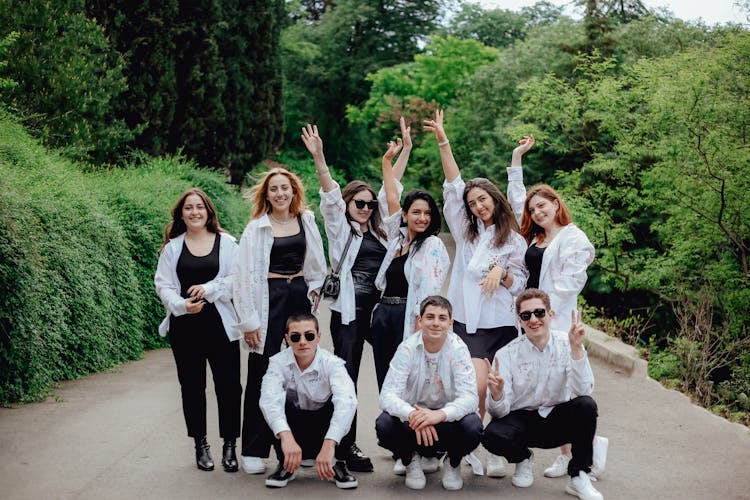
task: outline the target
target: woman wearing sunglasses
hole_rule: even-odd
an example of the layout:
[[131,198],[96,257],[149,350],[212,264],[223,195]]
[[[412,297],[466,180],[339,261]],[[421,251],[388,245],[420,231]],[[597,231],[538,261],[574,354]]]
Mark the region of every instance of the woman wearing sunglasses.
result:
[[[349,183],[342,189],[332,177],[325,160],[322,141],[316,125],[308,125],[302,131],[302,140],[313,158],[321,188],[320,193],[320,210],[324,220],[328,243],[329,257],[332,269],[339,269],[340,279],[340,292],[331,305],[331,320],[330,329],[334,346],[334,353],[345,361],[347,370],[356,387],[365,339],[370,339],[370,328],[372,311],[380,296],[380,292],[375,285],[375,279],[386,252],[388,241],[376,194],[372,187],[363,181],[356,180]],[[352,443],[346,459],[348,468],[354,471],[369,472],[373,470],[372,462],[356,444],[356,416],[346,438]],[[411,143],[399,160],[396,168],[402,175],[411,148]]]
[[235,326],[249,348],[247,381],[245,389],[242,435],[242,451],[241,464],[246,473],[257,474],[265,472],[265,464],[262,459],[269,456],[273,436],[259,408],[261,381],[267,369],[270,357],[279,352],[284,336],[287,317],[297,312],[309,312],[316,301],[326,273],[326,266],[322,240],[312,212],[306,208],[304,188],[299,178],[284,168],[274,168],[263,175],[252,191],[253,210],[251,219],[244,231],[239,244],[233,297],[240,323]]
[[237,472],[238,466],[235,449],[235,440],[240,434],[240,403],[241,397],[239,345],[233,329],[236,317],[232,302],[232,273],[237,245],[234,238],[220,226],[215,206],[201,189],[191,189],[184,192],[172,210],[172,219],[167,226],[154,280],[157,293],[167,309],[167,315],[159,328],[159,334],[168,336],[175,360],[181,389],[183,410],[188,435],[195,440],[196,466],[202,470],[213,470],[214,466],[206,436],[206,361],[210,365],[217,397],[220,436],[224,439],[222,463],[225,472]]
[[[527,245],[520,233],[512,209],[504,195],[492,182],[484,178],[477,178],[464,182],[452,152],[443,124],[443,111],[437,109],[434,120],[424,120],[424,128],[435,134],[440,151],[442,165],[445,176],[443,213],[456,245],[456,255],[447,297],[454,306],[454,331],[468,346],[477,376],[480,416],[484,418],[488,371],[485,359],[494,359],[495,352],[518,336],[513,297],[524,289],[527,276],[523,258]],[[503,475],[504,464],[496,456],[488,456],[487,473],[492,476]],[[472,454],[466,457],[477,475],[482,473],[481,462]]]
[[[551,308],[555,313],[550,325],[552,330],[569,331],[571,324],[571,314],[577,310],[577,299],[587,280],[587,269],[595,257],[595,250],[584,232],[573,223],[571,213],[563,200],[553,188],[545,184],[536,186],[527,192],[523,182],[522,157],[534,144],[534,137],[530,135],[520,140],[513,152],[511,165],[508,169],[508,197],[521,227],[521,233],[529,244],[525,257],[525,263],[529,273],[527,288],[539,288],[550,296]],[[561,477],[566,474],[571,455],[570,445],[564,445],[555,462],[543,472],[548,477]],[[606,458],[607,439],[597,436],[594,443],[595,457],[592,473],[596,476],[603,471],[603,462]]]

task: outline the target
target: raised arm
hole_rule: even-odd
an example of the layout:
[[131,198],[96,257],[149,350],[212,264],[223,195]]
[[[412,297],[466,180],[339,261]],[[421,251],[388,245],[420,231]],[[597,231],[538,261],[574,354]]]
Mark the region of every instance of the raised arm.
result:
[[302,133],[301,137],[306,147],[311,154],[313,158],[317,174],[321,187],[324,192],[329,192],[336,188],[336,184],[332,178],[325,160],[323,149],[323,142],[318,133],[317,125],[308,124],[302,128]]
[[519,227],[521,226],[526,193],[526,189],[523,181],[522,164],[522,156],[531,149],[535,142],[533,135],[528,135],[519,141],[519,145],[513,150],[511,166],[507,169],[508,177],[508,181],[507,198],[516,217]]
[[407,128],[404,117],[401,117],[399,121],[401,131],[403,146],[402,150],[393,168],[393,172],[395,179],[400,181],[403,177],[413,145],[410,134],[410,126]]
[[382,159],[382,164],[383,184],[386,195],[386,199],[388,206],[389,215],[393,215],[401,210],[397,184],[392,163],[393,159],[403,146],[402,139],[398,138],[395,143],[392,141],[388,143],[388,149]]
[[444,113],[442,109],[438,109],[435,113],[435,120],[423,120],[424,129],[434,133],[437,140],[440,151],[442,165],[446,181],[450,183],[454,181],[460,174],[459,169],[455,160],[446,134],[443,125],[443,117]]

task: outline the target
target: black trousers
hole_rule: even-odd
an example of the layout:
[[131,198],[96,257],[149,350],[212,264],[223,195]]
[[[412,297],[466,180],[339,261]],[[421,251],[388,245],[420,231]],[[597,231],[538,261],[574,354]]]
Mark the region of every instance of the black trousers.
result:
[[457,421],[439,423],[435,426],[439,439],[432,448],[417,444],[415,432],[409,428],[409,424],[383,411],[376,421],[376,433],[380,446],[392,452],[394,456],[401,459],[404,465],[408,465],[415,451],[422,456],[435,456],[437,451],[443,451],[447,452],[451,465],[455,467],[459,465],[462,458],[477,447],[482,437],[483,431],[483,426],[478,414],[474,413],[469,414]]
[[404,336],[404,323],[406,311],[406,304],[387,304],[380,302],[373,312],[371,329],[373,352],[378,387],[381,391],[391,361]]
[[[287,422],[296,441],[302,450],[302,459],[315,459],[319,453],[329,427],[334,408],[333,403],[329,400],[324,406],[317,410],[304,410],[298,409],[288,402],[285,407]],[[345,460],[347,451],[352,444],[345,435],[336,447],[335,456],[336,460]],[[281,447],[281,440],[274,437],[274,448],[279,462],[283,464],[284,456]]]
[[494,454],[504,456],[510,463],[518,463],[528,458],[531,453],[529,447],[545,448],[556,448],[567,443],[572,444],[572,458],[568,466],[568,474],[574,478],[580,471],[589,472],[592,461],[592,444],[595,433],[598,413],[595,401],[589,396],[580,396],[569,401],[556,406],[546,418],[541,417],[536,410],[516,410],[499,419],[493,418],[486,428],[482,443],[487,450]]
[[211,366],[217,400],[220,436],[225,439],[236,439],[240,434],[240,404],[242,389],[240,382],[240,361],[238,341],[230,341],[226,334],[218,312],[213,304],[207,304],[200,313],[170,318],[169,339],[176,364],[181,389],[183,410],[188,437],[201,437],[207,435],[206,422],[206,361]]
[[310,312],[310,303],[307,297],[307,286],[302,276],[290,280],[279,278],[268,279],[269,289],[269,316],[263,354],[249,353],[247,379],[245,390],[242,430],[242,455],[268,458],[273,440],[273,435],[265,420],[259,407],[260,392],[262,380],[268,368],[269,358],[280,351],[285,332],[286,320],[293,312]]

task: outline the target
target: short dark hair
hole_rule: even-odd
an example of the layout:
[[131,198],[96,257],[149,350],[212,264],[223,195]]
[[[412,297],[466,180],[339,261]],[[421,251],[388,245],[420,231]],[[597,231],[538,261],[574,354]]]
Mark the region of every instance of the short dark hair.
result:
[[551,310],[551,304],[549,296],[546,292],[536,288],[530,288],[523,291],[517,296],[516,301],[516,306],[517,312],[520,308],[522,302],[536,298],[542,300],[547,310]]
[[438,295],[432,295],[427,297],[421,302],[420,307],[420,316],[424,315],[425,311],[428,306],[432,306],[441,308],[446,309],[448,313],[450,318],[452,319],[452,305],[448,299],[442,296]]
[[309,312],[297,312],[289,316],[286,322],[285,333],[289,333],[289,328],[291,323],[306,321],[313,321],[315,325],[316,332],[319,332],[319,324],[318,320],[316,316]]

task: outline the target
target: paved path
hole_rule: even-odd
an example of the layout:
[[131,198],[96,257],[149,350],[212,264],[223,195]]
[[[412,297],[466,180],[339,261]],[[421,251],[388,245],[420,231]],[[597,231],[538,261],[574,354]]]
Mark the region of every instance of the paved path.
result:
[[[374,423],[377,411],[377,392],[370,346],[364,356],[359,389],[360,402],[358,443],[374,460],[376,472],[358,474],[360,485],[356,491],[339,491],[331,484],[318,481],[312,469],[303,471],[298,479],[282,490],[269,490],[263,486],[264,475],[227,474],[219,467],[214,472],[202,472],[195,468],[192,439],[186,438],[177,377],[170,349],[148,352],[143,360],[126,364],[112,371],[61,384],[54,399],[10,409],[0,409],[0,499],[75,498],[87,499],[298,498],[382,498],[390,495],[407,498],[454,498],[468,494],[476,498],[539,499],[572,498],[564,493],[565,479],[544,479],[542,469],[555,457],[555,450],[536,450],[535,483],[530,489],[513,488],[509,480],[473,476],[468,466],[462,467],[465,486],[461,493],[443,491],[439,472],[428,477],[428,486],[422,493],[405,489],[402,478],[391,474],[392,463],[387,452],[376,445]],[[597,385],[594,396],[600,407],[599,433],[611,439],[607,469],[597,486],[607,499],[750,499],[750,435],[747,428],[723,420],[690,403],[686,397],[642,376],[629,376],[622,369],[600,360],[593,360]],[[217,464],[221,448],[217,429],[214,393],[209,389],[209,437]]]

